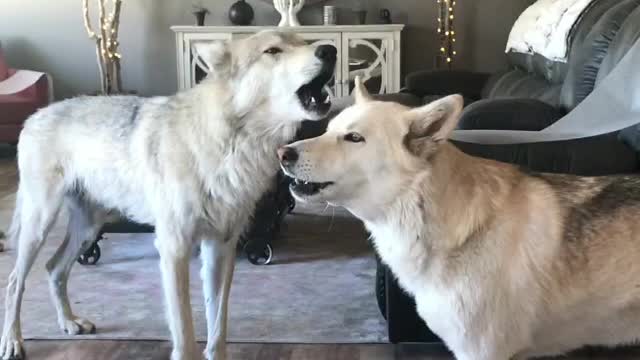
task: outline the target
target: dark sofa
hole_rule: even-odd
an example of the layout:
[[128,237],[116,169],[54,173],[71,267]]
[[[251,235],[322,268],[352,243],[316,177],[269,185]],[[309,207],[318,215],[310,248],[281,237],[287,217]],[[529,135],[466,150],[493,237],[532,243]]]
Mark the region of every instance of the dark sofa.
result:
[[[570,35],[570,55],[567,63],[554,62],[537,55],[506,53],[509,66],[505,71],[493,74],[484,74],[461,71],[423,71],[407,75],[403,93],[381,96],[381,100],[400,101],[411,107],[427,103],[440,96],[456,93],[464,95],[466,107],[459,125],[461,129],[486,129],[541,130],[574,109],[602,80],[616,65],[640,36],[640,0],[595,0],[573,28]],[[622,139],[633,137],[636,127],[622,131],[583,139],[532,144],[502,145],[483,145],[464,143],[455,143],[459,148],[470,154],[525,166],[535,171],[593,175],[638,172],[638,158],[636,150]],[[399,286],[387,267],[379,261],[376,288],[380,308],[387,321],[390,341],[394,343],[419,342],[439,342],[437,338],[417,315],[414,301]]]

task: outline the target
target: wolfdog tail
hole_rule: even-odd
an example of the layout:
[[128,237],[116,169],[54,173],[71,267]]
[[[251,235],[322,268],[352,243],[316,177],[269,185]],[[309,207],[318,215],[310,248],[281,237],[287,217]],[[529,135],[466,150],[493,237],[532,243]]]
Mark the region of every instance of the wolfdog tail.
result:
[[21,227],[21,217],[23,202],[23,198],[21,188],[19,185],[16,197],[15,209],[14,211],[11,224],[7,234],[8,238],[8,247],[15,249],[17,245],[20,233]]

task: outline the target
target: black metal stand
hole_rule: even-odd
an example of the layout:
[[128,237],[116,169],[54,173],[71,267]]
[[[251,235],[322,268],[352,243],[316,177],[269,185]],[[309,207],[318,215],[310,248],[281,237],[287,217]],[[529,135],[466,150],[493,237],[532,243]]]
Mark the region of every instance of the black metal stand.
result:
[[[238,243],[246,254],[248,260],[255,265],[267,265],[273,260],[273,249],[271,244],[279,233],[284,216],[293,210],[295,206],[295,201],[288,190],[290,179],[279,173],[277,177],[277,185],[274,190],[265,194],[259,203],[248,231]],[[95,243],[76,260],[83,265],[94,265],[99,261],[101,254],[99,242],[103,240],[106,233],[154,233],[154,227],[124,220],[119,222],[105,224],[98,235]]]

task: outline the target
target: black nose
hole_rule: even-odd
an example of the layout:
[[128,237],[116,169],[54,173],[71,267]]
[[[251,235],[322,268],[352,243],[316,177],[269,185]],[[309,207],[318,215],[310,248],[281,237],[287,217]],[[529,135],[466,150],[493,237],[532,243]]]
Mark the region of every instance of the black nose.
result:
[[294,149],[296,148],[286,147],[281,147],[277,152],[281,163],[286,166],[287,165],[291,165],[297,161],[299,157],[298,152]]
[[316,57],[322,60],[327,61],[332,61],[336,60],[337,50],[333,45],[321,45],[316,48],[316,49],[315,53]]

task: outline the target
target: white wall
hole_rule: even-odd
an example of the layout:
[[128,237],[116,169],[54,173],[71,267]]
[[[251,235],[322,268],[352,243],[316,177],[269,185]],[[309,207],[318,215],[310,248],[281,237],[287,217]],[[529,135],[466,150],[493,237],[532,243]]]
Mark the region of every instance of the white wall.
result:
[[[95,92],[98,86],[97,66],[95,59],[95,45],[88,39],[83,23],[80,0],[2,0],[0,7],[0,40],[9,62],[14,66],[45,71],[53,74],[57,99],[79,94]],[[175,43],[173,32],[168,28],[172,25],[188,25],[194,22],[191,12],[192,0],[123,0],[120,36],[124,88],[144,95],[169,94],[176,90]],[[527,0],[457,0],[459,4],[459,67],[487,71],[495,70],[504,65],[502,53],[508,30]],[[366,0],[370,19],[375,19],[379,8],[388,7],[391,11],[395,22],[408,24],[403,36],[403,73],[431,68],[437,45],[435,33],[436,0]],[[203,4],[211,10],[206,21],[208,25],[228,24],[227,10],[235,0],[204,0]],[[270,5],[260,0],[248,0],[256,12],[255,25],[271,25],[277,23],[278,15]],[[323,10],[319,5],[303,9],[301,19],[304,24],[320,24]],[[329,3],[348,10],[342,12],[341,20],[346,24],[351,20],[348,11],[354,4],[348,0],[333,0]]]

